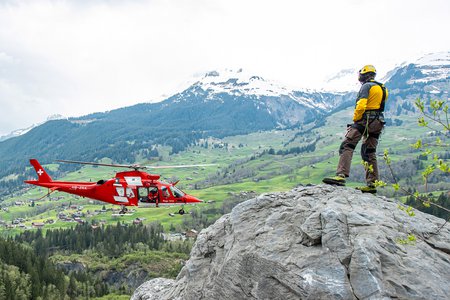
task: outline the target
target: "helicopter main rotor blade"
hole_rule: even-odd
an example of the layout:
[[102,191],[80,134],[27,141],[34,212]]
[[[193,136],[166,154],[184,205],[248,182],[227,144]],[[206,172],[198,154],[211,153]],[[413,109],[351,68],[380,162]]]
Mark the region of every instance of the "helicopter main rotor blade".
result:
[[89,165],[100,166],[114,167],[127,168],[140,169],[145,168],[145,167],[137,165],[129,165],[111,164],[102,163],[88,162],[79,161],[65,160],[55,160],[58,162],[68,163],[77,164]]
[[82,161],[64,160],[55,160],[58,162],[77,164],[89,165],[98,166],[117,167],[124,168],[129,168],[137,170],[140,169],[158,169],[179,168],[184,168],[199,167],[203,167],[214,166],[217,164],[201,164],[183,165],[161,166],[141,166],[136,164],[134,165],[109,164],[104,163],[86,162]]
[[159,166],[141,166],[147,169],[159,169],[176,168],[183,168],[200,167],[204,167],[215,166],[218,164],[194,164],[190,165],[177,165]]

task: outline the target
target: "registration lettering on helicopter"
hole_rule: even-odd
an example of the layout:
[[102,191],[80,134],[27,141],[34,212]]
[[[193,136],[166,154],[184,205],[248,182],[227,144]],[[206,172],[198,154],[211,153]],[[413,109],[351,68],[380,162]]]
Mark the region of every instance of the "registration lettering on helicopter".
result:
[[74,185],[75,186],[71,186],[70,189],[75,190],[88,190],[88,188],[84,186],[80,186]]

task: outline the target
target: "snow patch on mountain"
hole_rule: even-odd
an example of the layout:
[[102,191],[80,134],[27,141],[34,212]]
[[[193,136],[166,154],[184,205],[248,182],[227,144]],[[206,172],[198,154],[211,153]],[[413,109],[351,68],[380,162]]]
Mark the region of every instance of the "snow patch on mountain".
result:
[[415,64],[419,66],[450,66],[450,51],[448,52],[440,52],[427,54],[416,61]]
[[425,83],[433,81],[444,80],[450,77],[450,52],[439,52],[437,53],[431,53],[424,56],[419,59],[414,63],[418,68],[422,76],[417,78],[413,78],[408,81],[409,84],[420,83]]

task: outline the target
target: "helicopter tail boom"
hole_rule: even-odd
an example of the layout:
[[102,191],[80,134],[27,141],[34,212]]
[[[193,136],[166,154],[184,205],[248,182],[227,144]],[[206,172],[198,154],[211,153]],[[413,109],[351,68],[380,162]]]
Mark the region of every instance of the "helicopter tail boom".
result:
[[45,170],[36,159],[30,159],[30,163],[34,168],[38,176],[38,182],[41,183],[48,183],[53,181],[52,179]]

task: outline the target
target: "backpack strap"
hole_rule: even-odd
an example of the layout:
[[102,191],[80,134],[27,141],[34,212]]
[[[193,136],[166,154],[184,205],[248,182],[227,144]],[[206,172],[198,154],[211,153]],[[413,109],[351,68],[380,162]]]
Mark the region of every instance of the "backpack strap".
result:
[[383,112],[384,112],[385,107],[385,103],[387,95],[386,91],[386,87],[381,83],[373,80],[372,82],[378,85],[379,85],[382,90],[383,95],[382,96],[382,100],[380,104],[380,108],[376,111]]

